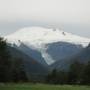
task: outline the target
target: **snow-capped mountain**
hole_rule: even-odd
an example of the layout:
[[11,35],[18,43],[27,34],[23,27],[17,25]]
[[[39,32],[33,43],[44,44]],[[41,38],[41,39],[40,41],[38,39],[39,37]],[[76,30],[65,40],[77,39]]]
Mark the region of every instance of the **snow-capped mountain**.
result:
[[50,65],[54,63],[56,61],[71,57],[75,55],[81,51],[83,47],[85,47],[89,44],[90,40],[90,39],[81,37],[79,36],[74,35],[70,33],[68,33],[58,29],[45,28],[41,27],[27,27],[29,28],[24,28],[19,30],[12,34],[5,37],[7,39],[8,43],[10,43],[12,47],[14,47],[33,57],[36,60],[42,64],[46,65],[46,64]]

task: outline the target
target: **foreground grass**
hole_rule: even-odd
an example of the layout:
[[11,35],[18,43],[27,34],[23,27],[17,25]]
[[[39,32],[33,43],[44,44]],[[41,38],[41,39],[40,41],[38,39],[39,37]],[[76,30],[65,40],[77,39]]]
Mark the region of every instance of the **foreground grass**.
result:
[[90,90],[90,86],[81,86],[67,85],[52,85],[38,84],[0,84],[0,90]]

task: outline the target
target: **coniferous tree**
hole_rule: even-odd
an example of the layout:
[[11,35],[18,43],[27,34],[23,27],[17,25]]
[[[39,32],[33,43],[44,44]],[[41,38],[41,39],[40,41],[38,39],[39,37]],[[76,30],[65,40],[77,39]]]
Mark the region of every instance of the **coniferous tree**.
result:
[[57,70],[55,69],[53,70],[52,71],[52,72],[47,75],[46,79],[47,83],[54,84],[58,83],[57,82]]
[[74,63],[70,65],[70,68],[68,72],[68,83],[71,84],[77,84],[81,83],[82,75],[84,67],[84,65],[77,61],[74,62]]
[[5,39],[4,41],[4,39],[0,37],[0,82],[4,82],[11,81],[9,79],[10,75],[10,71],[11,65],[10,55],[7,49],[7,44]]
[[15,81],[13,82],[23,81],[27,81],[27,77],[25,71],[24,65],[22,59],[18,58],[16,58],[14,59],[10,54],[9,49],[8,51],[8,46],[6,40],[4,40],[4,39],[0,37],[0,82],[8,82]]
[[67,84],[68,76],[67,72],[63,70],[62,70],[58,72],[57,75],[57,83],[60,84]]
[[82,80],[82,84],[90,84],[90,60],[86,65],[84,70],[83,73]]
[[24,82],[28,81],[27,74],[26,76],[25,68],[23,62],[24,61],[20,58],[16,58],[13,60],[12,69],[12,80],[15,82],[21,82],[19,81]]
[[66,84],[67,82],[67,72],[63,71],[58,71],[55,69],[53,70],[52,71],[52,72],[47,75],[46,79],[47,83],[54,84]]

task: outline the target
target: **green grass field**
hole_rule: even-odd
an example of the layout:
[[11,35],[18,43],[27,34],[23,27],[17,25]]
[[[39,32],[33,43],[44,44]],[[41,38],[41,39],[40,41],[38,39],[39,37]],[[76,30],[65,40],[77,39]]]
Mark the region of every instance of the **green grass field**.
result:
[[52,85],[38,84],[0,84],[0,90],[90,90],[90,86],[78,86],[64,85]]

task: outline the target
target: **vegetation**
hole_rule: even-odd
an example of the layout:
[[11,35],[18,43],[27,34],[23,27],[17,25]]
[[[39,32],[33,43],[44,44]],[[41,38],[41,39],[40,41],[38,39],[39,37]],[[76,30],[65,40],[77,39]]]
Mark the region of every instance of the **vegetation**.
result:
[[76,86],[72,85],[74,86],[70,85],[52,85],[38,84],[6,84],[4,85],[0,85],[0,90],[90,90],[90,86]]
[[6,40],[5,40],[2,38],[0,38],[0,82],[8,82],[9,80],[10,73],[11,63],[11,58],[7,50],[7,47]]
[[81,84],[86,85],[90,85],[90,60],[87,64],[83,64],[77,61],[75,61],[75,62],[71,64],[69,69],[70,70],[66,71],[61,70],[63,71],[58,71],[55,69],[50,73],[47,75],[46,79],[46,83],[53,84],[67,84],[80,85]]
[[11,78],[12,82],[24,82],[28,81],[24,67],[23,60],[20,58],[16,58],[12,60],[12,67],[11,74],[12,80]]
[[0,82],[14,82],[23,81],[24,80],[25,82],[26,78],[26,77],[24,69],[23,63],[21,59],[16,59],[12,58],[12,55],[11,57],[10,53],[7,48],[8,48],[8,46],[6,42],[7,41],[2,38],[0,38]]

